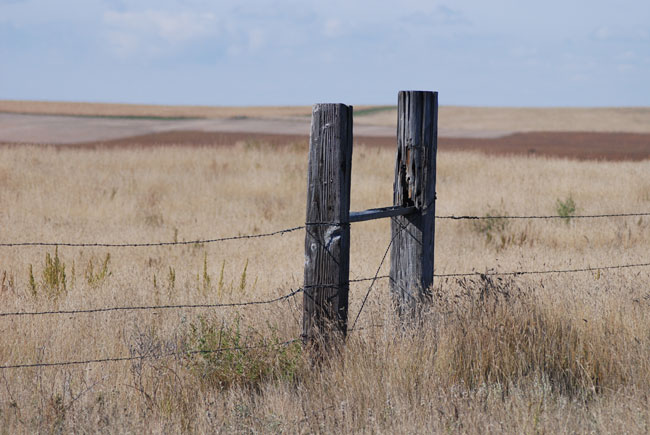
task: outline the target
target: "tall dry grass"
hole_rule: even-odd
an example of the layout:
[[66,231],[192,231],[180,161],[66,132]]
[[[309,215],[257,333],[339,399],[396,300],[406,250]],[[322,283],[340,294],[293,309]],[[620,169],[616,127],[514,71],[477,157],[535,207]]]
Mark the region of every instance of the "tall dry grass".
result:
[[[226,309],[191,309],[1,318],[0,365],[126,356],[147,357],[140,360],[71,366],[0,370],[0,421],[5,432],[64,431],[91,432],[445,432],[647,432],[650,427],[650,303],[648,267],[578,273],[436,280],[431,304],[418,328],[400,326],[394,316],[386,281],[375,284],[355,332],[351,333],[344,351],[318,370],[308,365],[298,345],[283,343],[300,335],[300,298],[272,305]],[[231,148],[192,148],[174,147],[125,150],[81,150],[27,147],[0,149],[0,241],[36,241],[67,242],[135,242],[189,240],[270,231],[300,225],[304,219],[307,149],[297,145],[278,149],[240,144]],[[294,232],[272,238],[213,244],[143,248],[0,247],[1,312],[135,305],[226,302],[273,298],[302,285],[303,232]],[[650,210],[650,162],[623,163],[585,162],[459,153],[439,155],[437,214],[556,214],[557,201],[572,199],[583,214]],[[649,218],[534,221],[438,221],[436,231],[436,273],[565,269],[648,262]],[[391,204],[393,152],[357,145],[353,165],[352,208],[356,210]],[[389,221],[357,223],[352,229],[351,278],[373,276],[389,240]],[[351,314],[356,315],[368,284],[352,285]],[[219,347],[231,349],[220,353],[190,353]]]

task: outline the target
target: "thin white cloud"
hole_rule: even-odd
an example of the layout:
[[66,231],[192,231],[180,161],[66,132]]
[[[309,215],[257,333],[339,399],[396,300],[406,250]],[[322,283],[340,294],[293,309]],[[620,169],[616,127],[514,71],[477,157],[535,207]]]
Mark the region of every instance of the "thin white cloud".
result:
[[147,10],[139,12],[123,12],[109,11],[104,13],[103,20],[108,29],[107,35],[109,43],[113,51],[121,56],[143,55],[157,55],[194,41],[219,34],[219,26],[215,15],[209,12],[203,13],[186,11],[181,13],[157,10]]
[[634,26],[628,26],[626,27],[619,24],[618,26],[606,25],[598,26],[591,34],[592,38],[598,41],[634,41],[638,42],[647,41],[650,39],[650,33],[646,28]]

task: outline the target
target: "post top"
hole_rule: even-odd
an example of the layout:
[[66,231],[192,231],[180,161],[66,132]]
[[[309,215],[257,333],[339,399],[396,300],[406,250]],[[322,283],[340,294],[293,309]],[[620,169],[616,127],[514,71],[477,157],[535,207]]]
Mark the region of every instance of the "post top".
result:
[[399,94],[408,93],[417,93],[434,94],[434,95],[438,94],[438,91],[434,91],[418,90],[401,90],[400,89]]

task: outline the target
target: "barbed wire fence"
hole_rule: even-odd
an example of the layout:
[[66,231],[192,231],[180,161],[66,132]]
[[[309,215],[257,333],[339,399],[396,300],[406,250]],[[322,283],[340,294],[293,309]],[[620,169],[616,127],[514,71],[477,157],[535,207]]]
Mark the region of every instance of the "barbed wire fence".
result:
[[[224,303],[147,305],[120,306],[56,310],[0,312],[0,318],[93,314],[132,311],[233,308],[274,304],[289,300],[304,292],[308,286],[291,290],[287,293],[271,299]],[[308,228],[304,225],[258,234],[250,234],[216,238],[210,238],[187,241],[130,243],[17,241],[0,243],[0,247],[89,247],[134,248],[164,246],[196,245],[272,237],[294,232]],[[52,362],[44,362],[0,365],[0,370],[68,366],[133,361],[164,356],[180,356],[250,350],[255,348],[288,346],[302,340],[293,339],[264,345],[228,347],[204,350],[189,350],[151,355],[134,355]],[[565,269],[470,272],[434,274],[435,278],[458,278],[476,276],[513,276],[591,272],[607,270],[650,267],[650,262],[628,264],[604,265]],[[584,215],[510,215],[491,216],[451,215],[435,216],[440,220],[481,220],[510,219],[529,220],[623,218],[628,217],[649,217],[650,213],[619,213]],[[356,326],[377,280],[390,279],[390,275],[379,275],[395,238],[396,233],[387,245],[374,276],[351,279],[346,284],[355,283],[370,282],[350,331],[359,331],[369,328]],[[341,284],[331,284],[332,288]],[[317,287],[326,287],[329,285],[320,285]]]

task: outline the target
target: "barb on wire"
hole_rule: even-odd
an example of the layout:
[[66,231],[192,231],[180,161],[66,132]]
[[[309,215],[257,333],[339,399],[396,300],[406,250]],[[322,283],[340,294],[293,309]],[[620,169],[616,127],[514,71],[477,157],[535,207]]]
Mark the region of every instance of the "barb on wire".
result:
[[365,282],[370,281],[374,281],[382,279],[387,279],[391,277],[388,275],[382,275],[380,276],[375,276],[368,278],[361,278],[349,280],[348,283]]
[[332,222],[326,221],[311,221],[305,223],[305,226],[350,226],[350,222],[340,222],[330,221]]
[[497,219],[573,219],[603,218],[616,217],[633,217],[650,216],[650,213],[622,213],[618,214],[605,214],[583,215],[559,216],[561,215],[528,215],[530,216],[521,215],[509,216],[505,215],[501,216],[480,216],[460,215],[458,216],[454,215],[436,216],[436,219],[465,220],[474,220]]
[[0,317],[30,316],[47,315],[74,314],[81,314],[96,313],[116,311],[141,311],[150,310],[173,309],[217,308],[225,308],[269,304],[279,302],[290,298],[303,291],[303,288],[298,288],[285,295],[276,298],[265,300],[233,303],[197,304],[158,305],[144,306],[127,306],[109,307],[85,309],[48,311],[28,312],[10,312],[0,313]]
[[646,267],[650,266],[650,263],[639,263],[637,264],[616,265],[610,266],[590,267],[584,268],[568,269],[533,271],[498,272],[488,272],[482,273],[478,272],[462,273],[438,274],[434,274],[434,277],[442,278],[447,277],[457,277],[480,276],[482,275],[487,276],[515,276],[533,274],[573,273],[617,269],[641,267]]
[[236,240],[261,238],[281,235],[306,228],[304,226],[295,227],[279,230],[267,233],[247,235],[232,236],[219,238],[194,240],[188,241],[164,242],[128,243],[86,243],[48,242],[28,242],[0,243],[0,247],[40,246],[49,247],[47,246],[80,247],[114,247],[118,248],[125,247],[143,247],[166,246],[205,244],[213,243]]
[[187,355],[214,353],[219,353],[229,351],[245,350],[258,348],[278,346],[285,346],[301,340],[294,339],[279,343],[273,343],[266,345],[246,346],[223,348],[203,350],[193,350],[182,352],[176,352],[159,355],[153,354],[149,355],[129,356],[114,357],[106,358],[68,361],[54,362],[36,363],[5,365],[0,366],[0,370],[8,369],[29,368],[81,365],[101,363],[116,362],[139,360],[149,359],[159,357],[163,357]]

